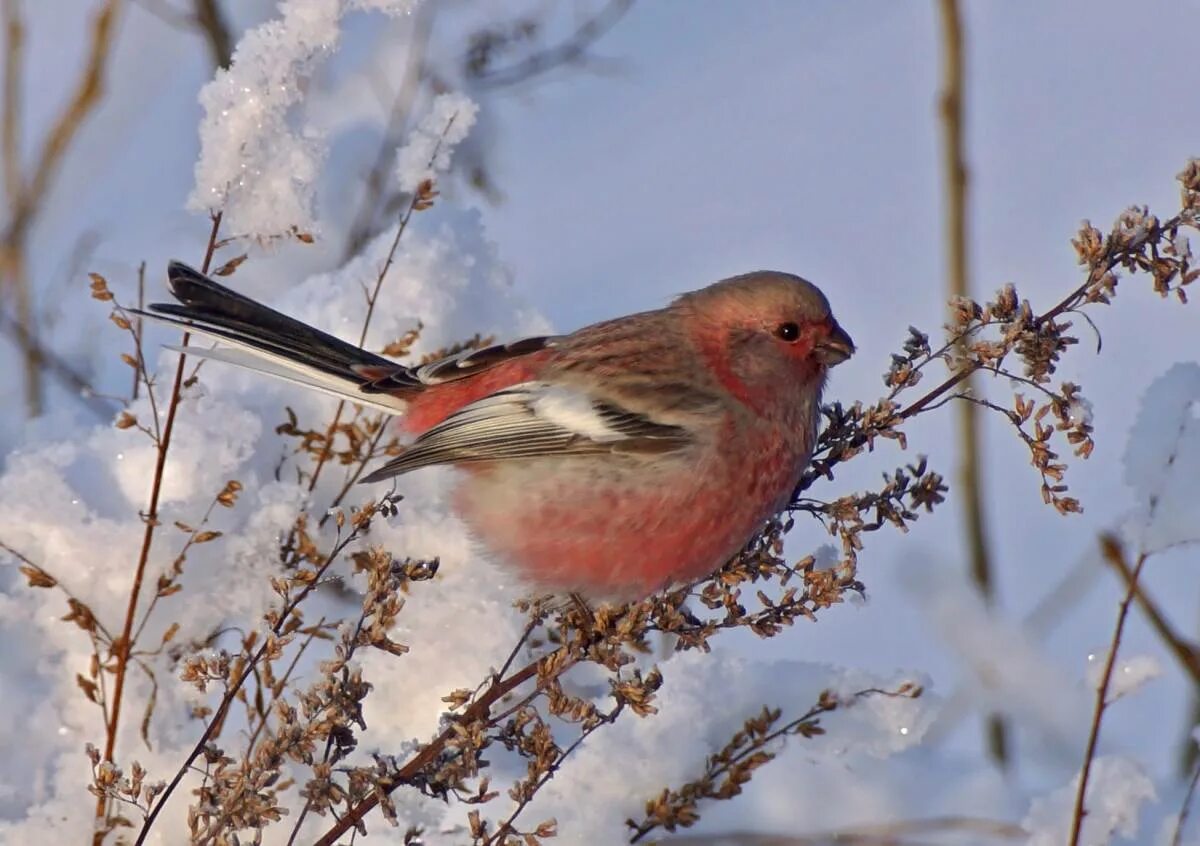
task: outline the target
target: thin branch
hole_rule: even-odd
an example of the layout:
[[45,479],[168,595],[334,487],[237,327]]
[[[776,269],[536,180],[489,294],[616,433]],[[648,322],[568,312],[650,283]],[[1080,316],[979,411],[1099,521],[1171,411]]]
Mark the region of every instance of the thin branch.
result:
[[1183,835],[1200,778],[1200,764],[1194,767],[1182,804],[1180,812],[1177,818],[1175,827],[1170,846],[1181,846]]
[[41,373],[43,367],[42,348],[36,341],[37,332],[27,276],[26,247],[27,237],[69,146],[103,95],[103,84],[121,0],[106,0],[93,17],[87,58],[73,95],[47,134],[30,178],[26,183],[20,173],[20,87],[23,35],[17,0],[4,0],[4,10],[7,38],[6,46],[2,141],[6,190],[9,207],[9,220],[0,240],[0,281],[5,281],[13,289],[18,321],[22,327],[26,404],[30,417],[40,414],[43,403]]
[[[538,660],[533,661],[506,679],[496,677],[486,691],[446,728],[411,758],[393,774],[383,792],[389,794],[415,777],[437,760],[449,742],[458,737],[457,724],[467,725],[489,714],[491,706],[525,683],[537,677],[542,666],[554,667],[556,676],[560,676],[578,660],[565,646]],[[379,795],[371,795],[361,801],[340,818],[315,842],[314,846],[334,846],[340,837],[352,828],[357,828],[365,816],[379,804]]]
[[4,0],[3,7],[5,30],[5,43],[2,130],[2,149],[5,195],[10,207],[14,207],[23,191],[23,183],[20,166],[20,159],[21,71],[23,67],[24,41],[24,27],[20,15],[19,0]]
[[[963,24],[957,0],[940,0],[943,52],[943,88],[939,104],[943,134],[943,176],[946,193],[945,221],[948,270],[948,290],[951,300],[970,296],[968,248],[968,172],[965,159],[964,120],[964,87],[965,65]],[[986,603],[991,604],[995,597],[985,519],[978,411],[973,403],[960,403],[957,410],[961,453],[959,494],[962,500],[971,576]],[[1008,760],[1006,725],[998,713],[987,716],[987,741],[990,755],[1003,766]],[[964,392],[972,392],[972,379],[968,378],[963,384]],[[966,354],[966,341],[960,341],[960,349]]]
[[949,816],[918,820],[903,820],[873,825],[858,826],[810,835],[775,835],[746,832],[735,832],[718,835],[702,835],[671,838],[671,846],[717,846],[722,843],[739,846],[829,846],[834,843],[849,846],[900,846],[898,838],[949,833],[962,833],[973,836],[1012,840],[1028,838],[1029,833],[1020,826],[1003,821],[960,816]]
[[194,22],[204,33],[213,63],[217,68],[228,68],[232,55],[232,37],[227,23],[222,13],[218,0],[194,0]]
[[1135,600],[1145,615],[1152,628],[1196,686],[1200,687],[1200,653],[1194,645],[1179,635],[1165,617],[1157,605],[1146,592],[1144,587],[1137,583],[1133,572],[1123,557],[1114,557],[1105,555],[1106,559],[1120,575],[1128,590],[1132,590]]
[[[71,591],[54,575],[19,551],[3,541],[0,541],[0,549],[18,560],[26,566],[33,569],[40,575],[54,582],[56,586],[67,598],[85,608],[89,607],[82,600]],[[103,624],[101,620],[93,615],[93,619],[97,630],[111,643],[112,635]]]
[[[151,832],[155,820],[184,777],[222,724],[239,691],[257,667],[268,649],[272,647],[273,637],[264,637],[254,653],[246,656],[240,674],[227,686],[226,691],[200,737],[167,786],[162,792],[144,821],[134,846],[142,846]],[[357,529],[350,532],[336,544],[298,593],[287,601],[279,612],[277,620],[271,629],[272,635],[277,637],[284,633],[295,610],[323,581],[324,575],[349,544],[358,539],[360,535]]]
[[[132,329],[139,342],[143,336],[143,319],[140,315],[144,308],[144,290],[146,262],[142,261],[139,265],[137,277],[138,281],[137,288],[137,309],[138,315],[132,323]],[[131,391],[131,399],[135,401],[138,399],[142,373],[135,370]]]
[[87,378],[52,349],[45,347],[29,330],[29,322],[0,309],[0,332],[13,338],[21,349],[33,354],[32,359],[40,369],[46,371],[57,379],[96,416],[102,419],[110,418],[119,406],[116,400],[98,393]]
[[[157,444],[157,454],[148,507],[145,517],[143,539],[130,590],[121,637],[112,645],[116,660],[111,715],[107,726],[104,760],[113,761],[118,733],[123,691],[133,644],[133,633],[142,586],[155,532],[159,524],[158,509],[167,459],[177,412],[181,397],[186,355],[181,353],[179,357],[162,432]],[[221,220],[221,212],[212,216],[211,228],[201,272],[207,272],[212,260]],[[97,803],[97,822],[103,819],[107,805],[102,796]],[[104,840],[104,826],[98,826],[94,841],[97,846]],[[180,346],[186,347],[189,334],[185,332]]]
[[536,53],[510,66],[492,70],[485,67],[472,73],[478,83],[490,87],[510,86],[544,73],[556,67],[580,62],[585,56],[588,49],[614,26],[633,5],[633,0],[611,0],[597,14],[586,21],[565,41],[553,47]]
[[67,150],[87,118],[103,96],[106,70],[114,39],[113,35],[122,0],[106,0],[93,18],[86,64],[75,91],[67,106],[50,131],[44,143],[41,155],[24,196],[27,207],[23,211],[26,217],[32,214],[37,205],[45,196]]
[[[1144,552],[1139,555],[1131,572],[1131,577],[1125,594],[1120,604],[1108,653],[1100,682],[1097,687],[1095,705],[1077,790],[1068,845],[1078,846],[1085,814],[1085,796],[1091,768],[1096,752],[1103,715],[1108,704],[1107,697],[1130,606],[1135,596],[1137,583],[1148,555]],[[1111,561],[1120,559],[1124,564],[1124,553],[1117,539],[1109,534],[1101,539],[1102,556]]]
[[380,207],[380,199],[388,182],[406,123],[423,74],[424,58],[432,28],[434,12],[422,5],[413,12],[413,34],[408,42],[404,77],[394,100],[376,159],[366,177],[362,203],[353,225],[349,228],[342,260],[347,261],[357,254],[375,232],[375,223]]
[[610,711],[600,716],[595,722],[583,729],[570,745],[561,751],[554,763],[547,767],[545,771],[532,786],[522,792],[520,798],[509,815],[498,827],[496,832],[483,841],[482,846],[503,846],[511,842],[509,835],[515,836],[519,834],[514,827],[517,818],[531,802],[541,788],[545,786],[561,768],[567,759],[581,746],[584,741],[600,727],[614,723],[625,708],[625,703],[619,701]]
[[[400,241],[414,213],[428,198],[419,190],[414,192],[401,217],[384,262],[377,276],[372,290],[366,294],[367,308],[358,342],[358,347],[364,347],[376,304],[384,281],[394,262]],[[333,441],[347,404],[347,400],[340,400],[333,419],[326,431],[324,445],[307,485],[308,493],[314,491],[323,469],[333,454]],[[449,118],[430,156],[429,163],[431,168],[439,153],[442,141],[457,117],[455,113]],[[283,546],[284,558],[289,558],[295,542],[295,530],[289,535]],[[328,509],[318,525],[323,526],[329,515]]]

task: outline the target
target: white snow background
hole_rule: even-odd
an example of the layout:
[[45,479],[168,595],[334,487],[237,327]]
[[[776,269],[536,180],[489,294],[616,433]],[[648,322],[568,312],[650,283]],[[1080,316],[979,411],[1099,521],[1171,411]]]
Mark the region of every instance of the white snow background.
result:
[[[605,62],[498,93],[446,79],[480,109],[455,157],[485,155],[503,202],[484,203],[459,180],[444,177],[437,206],[413,220],[383,293],[369,344],[424,324],[417,354],[478,333],[514,338],[646,308],[723,276],[765,266],[798,272],[822,285],[860,350],[831,380],[832,398],[875,399],[889,355],[910,323],[935,333],[944,316],[936,103],[938,34],[932,4],[762,3],[749,15],[736,4],[638,4],[595,48]],[[1097,452],[1068,477],[1087,512],[1065,519],[1042,505],[1022,446],[1001,423],[987,423],[986,486],[998,576],[999,607],[987,608],[968,586],[954,500],[905,535],[875,534],[861,560],[869,602],[836,609],[771,641],[729,636],[712,655],[683,654],[665,661],[659,715],[597,732],[570,760],[523,819],[557,818],[563,843],[616,844],[646,798],[686,780],[763,703],[802,712],[824,686],[847,690],[917,678],[931,690],[919,701],[871,700],[828,719],[820,742],[793,742],[733,801],[703,807],[699,831],[822,832],[852,826],[962,814],[1024,825],[1033,844],[1062,843],[1120,585],[1098,556],[1097,534],[1113,528],[1155,550],[1144,584],[1186,636],[1197,632],[1196,479],[1200,477],[1200,372],[1196,307],[1158,301],[1144,280],[1129,280],[1112,310],[1092,310],[1105,340],[1101,356],[1076,348],[1060,375],[1083,383],[1097,423]],[[199,262],[209,222],[187,209],[222,203],[229,232],[313,231],[318,243],[255,251],[232,282],[289,313],[353,340],[363,320],[361,285],[372,280],[394,234],[385,231],[348,262],[340,252],[399,77],[414,24],[408,1],[247,0],[228,9],[245,53],[215,84],[202,43],[136,4],[122,11],[110,93],[73,148],[30,243],[31,274],[55,350],[109,392],[127,391],[129,375],[104,306],[87,298],[85,270],[101,271],[126,303],[142,259],[156,300],[167,257]],[[1200,120],[1187,77],[1200,3],[1075,0],[1060,4],[971,4],[967,18],[975,287],[982,294],[1010,280],[1038,306],[1079,283],[1069,239],[1085,216],[1103,229],[1131,202],[1168,215],[1178,202],[1174,175],[1199,148]],[[1,539],[50,569],[108,620],[120,620],[141,531],[153,450],[136,432],[117,430],[58,388],[42,418],[24,420],[16,351],[0,345]],[[229,623],[253,627],[268,600],[273,548],[296,509],[296,486],[274,481],[283,406],[327,417],[333,400],[213,363],[180,411],[163,496],[163,521],[194,520],[229,477],[246,485],[236,509],[215,515],[224,539],[189,556],[181,636],[208,631],[216,608]],[[401,638],[413,651],[399,659],[364,657],[371,693],[363,748],[394,752],[434,730],[447,690],[473,684],[501,660],[522,626],[508,606],[519,588],[476,555],[446,504],[443,471],[404,476],[402,513],[373,537],[410,556],[440,555],[440,578],[417,593],[401,615]],[[86,842],[92,821],[84,743],[103,739],[98,713],[74,684],[91,651],[81,631],[62,623],[62,595],[26,589],[8,558],[0,562],[0,843]],[[1167,843],[1184,793],[1176,756],[1192,731],[1188,683],[1135,609],[1127,631],[1090,791],[1085,843]],[[45,130],[74,79],[88,20],[77,2],[27,3],[26,151]],[[200,729],[185,713],[196,693],[162,677],[149,750],[138,735],[140,707],[127,708],[119,754],[168,779]],[[425,1],[435,20],[429,55],[454,55],[475,23],[523,5]],[[462,806],[405,799],[401,819],[429,827],[428,843],[464,842]],[[910,449],[950,475],[955,466],[950,415],[928,415],[909,431]],[[1002,773],[983,755],[979,714],[997,708],[1016,725],[1015,768]],[[910,456],[886,447],[838,473],[837,493],[860,488]],[[187,792],[178,793],[157,829],[158,843],[183,843]],[[789,543],[796,557],[827,541],[817,525],[799,524]],[[178,544],[163,531],[150,570],[168,565]],[[553,20],[566,33],[586,7],[566,2]],[[394,176],[412,183],[428,155],[412,153]],[[149,686],[134,672],[130,702],[145,702]],[[368,842],[400,842],[378,819]],[[439,107],[424,98],[415,107],[436,128]],[[175,354],[161,352],[158,373],[167,380]],[[495,621],[484,639],[468,621]],[[637,768],[612,768],[617,753]],[[1195,822],[1182,842],[1200,843]]]

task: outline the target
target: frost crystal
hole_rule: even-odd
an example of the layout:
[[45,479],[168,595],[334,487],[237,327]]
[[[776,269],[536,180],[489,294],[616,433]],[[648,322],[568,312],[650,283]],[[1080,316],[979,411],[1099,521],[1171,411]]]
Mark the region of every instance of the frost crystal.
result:
[[[1131,838],[1137,834],[1139,809],[1143,803],[1157,798],[1153,784],[1137,764],[1130,760],[1114,756],[1094,759],[1085,795],[1086,814],[1079,843],[1091,846],[1102,846],[1111,842],[1114,835]],[[1067,843],[1079,781],[1078,774],[1070,783],[1047,796],[1034,799],[1022,825],[1030,832],[1028,846],[1060,846]]]
[[1069,420],[1074,425],[1083,424],[1088,425],[1092,425],[1093,419],[1093,406],[1089,401],[1081,397],[1077,397],[1070,403],[1069,410]]
[[[1114,667],[1108,690],[1107,698],[1110,702],[1134,692],[1150,681],[1162,675],[1162,667],[1154,657],[1147,655],[1141,655],[1118,661]],[[1106,655],[1102,653],[1089,656],[1089,664],[1087,675],[1089,685],[1094,689],[1099,687],[1102,681]]]
[[1124,458],[1125,480],[1135,489],[1139,509],[1133,520],[1135,539],[1143,550],[1150,552],[1176,544],[1200,539],[1200,503],[1194,495],[1194,480],[1200,477],[1200,419],[1195,411],[1200,402],[1200,363],[1181,363],[1173,366],[1150,386],[1142,401],[1142,406],[1130,435]]
[[325,157],[324,138],[295,114],[307,81],[339,44],[341,19],[348,10],[372,10],[394,15],[408,14],[417,6],[412,0],[285,0],[279,4],[279,17],[248,31],[239,42],[228,70],[218,70],[215,78],[202,89],[199,98],[205,113],[199,128],[201,153],[195,168],[195,184],[187,206],[196,211],[222,211],[228,230],[263,237],[278,235],[295,229],[314,230],[314,185]]
[[435,98],[428,114],[411,134],[406,144],[397,153],[396,176],[402,190],[413,193],[424,182],[449,169],[453,148],[464,140],[474,123],[478,109],[477,105],[467,97],[458,93],[446,93]]
[[394,17],[410,15],[421,5],[421,0],[350,0],[349,6],[353,9],[357,9],[382,12]]

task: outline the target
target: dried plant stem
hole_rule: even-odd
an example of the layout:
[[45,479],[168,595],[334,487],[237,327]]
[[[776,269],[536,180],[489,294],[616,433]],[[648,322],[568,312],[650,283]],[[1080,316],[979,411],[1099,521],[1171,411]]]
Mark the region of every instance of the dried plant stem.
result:
[[[143,319],[140,314],[144,308],[144,290],[146,262],[142,261],[139,265],[138,271],[137,302],[137,309],[139,314],[132,323],[133,330],[136,338],[142,339]],[[139,361],[139,368],[134,371],[131,392],[131,400],[138,400],[140,383],[144,375],[144,371]]]
[[618,22],[633,5],[633,0],[611,0],[598,13],[584,22],[567,40],[553,47],[534,54],[508,67],[484,70],[475,74],[477,82],[487,86],[494,87],[515,85],[557,67],[579,62],[585,58],[589,47],[593,44]]
[[[312,798],[309,796],[297,817],[285,846],[293,846],[305,820],[312,806]],[[363,626],[366,620],[365,611],[358,618],[353,635],[348,641],[350,645],[346,652],[345,660],[350,661],[353,657],[361,635]],[[334,735],[331,731],[327,737],[321,760],[321,764],[327,764],[334,749]]]
[[1200,765],[1196,765],[1193,769],[1175,826],[1171,841],[1171,846],[1181,846],[1183,835],[1197,788],[1200,783]]
[[[56,577],[40,565],[36,563],[18,550],[3,541],[0,541],[0,550],[6,552],[26,566],[54,582],[54,586],[63,593],[66,597],[82,606],[86,607],[86,603],[71,591]],[[111,634],[99,618],[94,618],[96,628],[106,640],[111,641]]]
[[217,68],[225,68],[229,66],[232,55],[232,36],[217,0],[194,0],[194,9],[193,18],[196,24],[204,33],[213,63]]
[[[541,659],[530,663],[507,678],[495,677],[485,691],[456,719],[458,723],[469,724],[486,716],[494,704],[522,685],[540,675],[542,667],[553,667],[555,677],[560,676],[578,660],[563,647]],[[385,790],[389,794],[432,764],[454,738],[459,735],[452,724],[439,734],[396,771]],[[340,837],[352,828],[357,828],[363,818],[380,803],[378,796],[370,796],[360,802],[338,820],[315,842],[315,846],[334,846]]]
[[[29,330],[30,320],[0,310],[0,332],[11,336],[23,350],[32,351],[40,369],[55,377],[75,395],[97,418],[108,419],[116,412],[118,399],[99,394],[85,376],[52,349],[48,349]],[[22,310],[18,302],[18,315]]]
[[20,101],[24,46],[24,29],[19,10],[19,0],[3,0],[5,39],[4,72],[1,139],[6,197],[11,207],[15,205],[22,191],[19,144],[21,106]]
[[[1103,715],[1107,707],[1107,696],[1130,607],[1134,599],[1138,580],[1148,556],[1144,551],[1138,557],[1131,571],[1131,577],[1124,596],[1120,604],[1111,642],[1100,682],[1097,688],[1095,705],[1074,805],[1070,834],[1068,842],[1069,846],[1078,846],[1086,811],[1084,806],[1086,790],[1092,764],[1097,747]],[[1109,561],[1121,560],[1124,564],[1124,553],[1117,539],[1109,534],[1101,538],[1102,555]]]
[[9,219],[0,241],[0,281],[6,281],[13,290],[18,320],[23,327],[26,405],[30,417],[40,413],[42,406],[41,372],[44,366],[37,334],[27,276],[26,247],[28,235],[71,141],[75,138],[87,117],[100,101],[118,13],[121,6],[120,0],[105,0],[93,17],[87,58],[73,94],[45,137],[31,177],[26,181],[20,174],[19,128],[23,33],[17,0],[4,0],[4,14],[7,34],[4,93],[1,130]]
[[[239,675],[227,685],[225,693],[201,735],[171,780],[147,815],[134,845],[142,846],[152,830],[156,818],[211,739],[215,736],[242,687],[250,676],[255,673],[267,650],[272,647],[272,638],[262,638],[255,652],[246,656]],[[321,584],[325,574],[349,544],[360,536],[357,528],[340,540],[324,559],[313,575],[296,594],[287,601],[279,612],[277,621],[272,627],[272,634],[276,637],[283,634],[296,608]]]
[[[965,157],[964,122],[964,88],[965,68],[963,24],[957,0],[940,0],[943,49],[943,87],[940,100],[946,204],[945,216],[948,269],[948,293],[952,299],[970,296],[968,252],[968,173]],[[971,576],[986,603],[992,601],[994,592],[986,528],[979,437],[979,410],[972,402],[958,404],[959,441],[961,453],[960,475],[964,525],[967,537]],[[1008,759],[1006,724],[997,714],[987,718],[987,741],[990,755],[1003,765]],[[972,391],[972,380],[969,376],[963,383],[964,392]]]
[[1133,590],[1134,600],[1145,615],[1151,627],[1195,685],[1200,688],[1200,653],[1194,645],[1179,635],[1141,585],[1137,583],[1132,570],[1123,557],[1104,556],[1118,573],[1128,589]]
[[[1091,266],[1087,278],[1052,307],[1034,318],[1034,324],[1044,326],[1085,303],[1089,289],[1120,265],[1125,258],[1118,246],[1109,244],[1104,256]],[[936,403],[942,402],[948,394],[977,372],[988,368],[978,360],[970,360],[952,372],[939,384],[906,406],[894,412],[889,422],[893,425],[907,420],[927,410]],[[805,491],[819,479],[825,478],[828,471],[852,457],[859,448],[867,445],[879,430],[869,430],[855,435],[837,453],[821,459],[821,467],[809,467],[802,476],[793,495],[793,501],[799,500]],[[1152,242],[1185,223],[1191,217],[1185,212],[1152,226],[1146,237],[1146,241]]]
[[582,744],[590,735],[603,726],[610,725],[620,716],[626,705],[622,702],[618,702],[610,711],[600,716],[597,721],[587,726],[558,756],[556,761],[546,769],[529,790],[523,793],[506,819],[498,826],[496,831],[485,839],[480,846],[504,846],[515,841],[509,838],[520,836],[515,827],[516,820],[534,798],[539,790],[554,777],[564,763]]
[[[156,438],[157,454],[148,507],[144,517],[143,539],[131,586],[121,635],[113,644],[115,663],[113,692],[108,723],[106,729],[104,760],[113,761],[119,729],[123,692],[133,645],[133,631],[146,568],[159,520],[158,515],[159,500],[176,416],[181,397],[186,355],[181,353],[178,360],[161,435]],[[219,212],[212,216],[210,233],[202,268],[205,273],[211,264],[222,216]],[[98,821],[103,821],[107,806],[106,797],[97,799],[96,816]],[[98,826],[94,842],[98,846],[104,838],[104,827]],[[186,346],[189,334],[184,333],[181,345]]]
[[647,802],[645,816],[640,822],[628,818],[625,824],[631,830],[628,843],[637,843],[653,831],[662,828],[672,832],[678,827],[689,827],[701,818],[697,805],[701,800],[727,800],[742,793],[742,786],[751,781],[755,770],[775,759],[782,743],[791,735],[810,739],[825,733],[819,719],[825,715],[851,705],[867,697],[878,696],[916,698],[923,692],[920,686],[906,682],[893,690],[866,688],[849,695],[840,696],[828,690],[821,691],[813,705],[802,714],[780,725],[782,709],[763,706],[759,714],[749,717],[725,745],[705,758],[704,773],[677,789],[665,788],[658,797]]
[[[368,295],[368,308],[358,344],[361,348],[364,345],[377,298],[386,275],[391,266],[402,235],[417,201],[416,194],[401,220],[384,264],[377,276],[373,290]],[[333,454],[333,441],[347,404],[347,400],[340,400],[336,408],[334,416],[325,433],[324,447],[319,456],[307,486],[307,492],[312,493],[328,460]],[[284,549],[290,549],[295,541],[292,535]]]
[[[21,72],[23,65],[25,35],[18,0],[4,0],[5,33],[4,85],[2,144],[6,196],[11,215],[14,219],[23,200],[25,188],[20,169]],[[17,317],[12,322],[17,330],[16,337],[24,359],[24,385],[27,416],[33,417],[40,413],[42,405],[39,346],[36,336],[32,300],[25,264],[24,232],[10,225],[0,255],[0,282],[11,291]]]
[[[358,342],[358,347],[364,347],[376,304],[385,279],[394,262],[400,241],[415,211],[427,200],[420,191],[415,191],[403,212],[383,265],[378,273],[372,290],[366,293],[367,310]],[[340,400],[333,419],[326,431],[323,449],[318,457],[307,486],[309,494],[314,490],[324,467],[333,454],[333,441],[347,404],[347,400]],[[446,133],[452,127],[457,115],[453,115],[447,122],[427,164],[432,167]],[[293,530],[284,545],[285,557],[294,548],[295,534]],[[328,519],[328,510],[317,525],[323,526]]]
[[353,224],[349,230],[343,252],[343,260],[347,261],[358,253],[375,232],[375,225],[380,209],[382,195],[389,178],[397,149],[423,74],[424,58],[436,13],[427,5],[420,5],[412,13],[412,33],[406,45],[406,63],[403,80],[395,97],[377,156],[365,180],[363,200]]
[[919,835],[936,835],[946,833],[960,833],[976,837],[986,837],[1009,840],[1028,839],[1028,832],[1019,826],[1004,821],[960,816],[948,816],[917,820],[908,820],[856,827],[809,835],[775,835],[744,832],[733,832],[720,835],[704,835],[677,837],[671,839],[672,846],[712,846],[735,843],[739,846],[829,846],[834,843],[849,846],[899,846],[901,838]]

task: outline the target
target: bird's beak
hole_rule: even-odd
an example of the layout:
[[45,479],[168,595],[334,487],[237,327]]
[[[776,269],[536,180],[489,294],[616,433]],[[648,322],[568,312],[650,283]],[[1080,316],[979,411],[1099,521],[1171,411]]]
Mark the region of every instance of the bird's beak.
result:
[[814,351],[819,360],[827,367],[832,367],[848,359],[856,349],[851,337],[834,321],[827,336],[816,344]]

